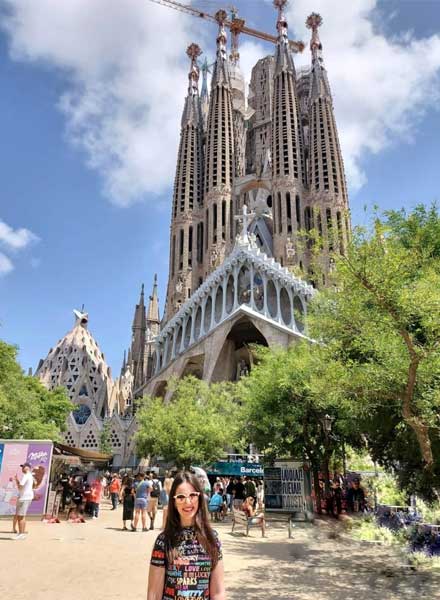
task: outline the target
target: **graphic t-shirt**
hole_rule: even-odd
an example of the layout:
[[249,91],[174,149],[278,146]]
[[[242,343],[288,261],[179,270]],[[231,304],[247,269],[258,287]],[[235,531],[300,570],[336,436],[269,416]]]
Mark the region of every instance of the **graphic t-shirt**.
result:
[[29,470],[28,472],[24,473],[22,477],[19,481],[20,488],[19,491],[19,501],[28,501],[33,499],[33,479],[32,474]]
[[[176,548],[177,557],[172,564],[168,564],[165,549],[165,540],[164,533],[159,534],[156,540],[151,559],[151,564],[158,567],[165,567],[166,571],[164,588],[162,600],[184,600],[197,599],[210,600],[209,585],[212,566],[211,559],[206,551],[198,541],[193,527],[183,528]],[[222,558],[221,544],[215,531],[220,560]]]

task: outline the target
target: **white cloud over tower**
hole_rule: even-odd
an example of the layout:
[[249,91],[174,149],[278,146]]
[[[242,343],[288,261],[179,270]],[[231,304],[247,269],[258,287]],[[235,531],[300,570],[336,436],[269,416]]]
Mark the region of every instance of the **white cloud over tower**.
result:
[[[7,10],[2,23],[9,35],[11,56],[16,59],[58,68],[65,78],[65,90],[59,100],[59,108],[65,116],[68,140],[84,152],[88,165],[102,176],[105,195],[118,205],[128,205],[149,195],[171,189],[173,183],[181,112],[187,81],[187,63],[184,51],[189,42],[196,41],[213,51],[214,28],[190,17],[143,0],[68,0],[61,9],[58,0],[3,0]],[[377,28],[377,0],[354,0],[349,3],[331,0],[295,0],[287,12],[291,32],[307,41],[310,36],[303,23],[312,9],[322,14],[324,22],[321,32],[325,60],[335,101],[336,115],[349,182],[352,189],[358,189],[367,179],[361,163],[368,153],[378,153],[393,142],[410,138],[423,112],[437,104],[440,63],[440,36],[418,39],[409,33],[391,39]],[[268,51],[259,43],[243,38],[241,48],[242,64],[247,76],[251,65]],[[308,49],[298,63],[310,62]]]

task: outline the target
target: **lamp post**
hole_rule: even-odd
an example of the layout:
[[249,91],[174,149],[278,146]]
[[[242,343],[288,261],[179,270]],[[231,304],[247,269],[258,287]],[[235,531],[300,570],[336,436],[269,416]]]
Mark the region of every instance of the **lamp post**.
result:
[[323,431],[324,435],[324,446],[325,450],[324,455],[325,481],[325,491],[327,495],[329,488],[329,441],[333,422],[334,418],[328,414],[325,414],[321,421]]

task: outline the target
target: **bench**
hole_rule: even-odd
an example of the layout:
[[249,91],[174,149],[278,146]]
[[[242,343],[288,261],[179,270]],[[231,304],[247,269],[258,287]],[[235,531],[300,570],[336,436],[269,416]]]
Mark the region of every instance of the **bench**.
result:
[[[255,523],[252,522],[252,518],[250,518],[242,511],[234,507],[232,509],[232,528],[231,533],[233,533],[236,526],[243,526],[246,531],[246,536],[248,536],[250,527],[255,526],[259,526],[262,530],[261,524]],[[263,535],[263,529],[262,532]]]

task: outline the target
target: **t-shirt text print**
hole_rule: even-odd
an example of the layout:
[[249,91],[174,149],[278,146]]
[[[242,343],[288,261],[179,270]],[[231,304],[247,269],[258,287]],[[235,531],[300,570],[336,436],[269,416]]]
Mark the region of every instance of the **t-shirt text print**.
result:
[[[158,567],[165,567],[166,571],[164,588],[162,600],[186,600],[197,599],[210,600],[209,585],[212,566],[211,558],[197,539],[194,528],[190,527],[182,529],[176,548],[176,558],[172,564],[168,564],[165,549],[165,540],[163,532],[156,539],[151,558],[151,564]],[[215,532],[220,560],[222,557],[221,544]]]

